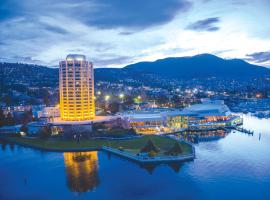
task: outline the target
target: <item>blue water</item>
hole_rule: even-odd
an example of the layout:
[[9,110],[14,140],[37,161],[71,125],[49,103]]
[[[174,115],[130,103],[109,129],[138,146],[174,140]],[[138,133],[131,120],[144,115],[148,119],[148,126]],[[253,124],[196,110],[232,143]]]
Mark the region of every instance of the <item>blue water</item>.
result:
[[[196,145],[196,160],[174,166],[162,165],[154,167],[148,166],[144,167],[113,155],[109,155],[104,152],[91,152],[79,154],[47,153],[17,146],[1,145],[0,152],[0,200],[19,199],[36,199],[40,200],[55,199],[127,199],[131,200],[146,199],[186,199],[190,200],[205,199],[251,199],[270,200],[270,120],[256,118],[244,115],[244,127],[256,131],[253,136],[237,132],[232,132],[225,137],[215,141],[202,142]],[[261,136],[259,141],[260,132]]]

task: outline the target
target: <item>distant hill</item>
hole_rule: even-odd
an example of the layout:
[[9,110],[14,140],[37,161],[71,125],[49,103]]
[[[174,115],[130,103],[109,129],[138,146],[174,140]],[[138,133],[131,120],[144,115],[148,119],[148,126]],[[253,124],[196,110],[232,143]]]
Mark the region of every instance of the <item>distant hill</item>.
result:
[[144,72],[153,73],[155,74],[179,79],[184,78],[205,78],[209,77],[232,78],[245,78],[260,77],[266,74],[270,74],[270,69],[263,67],[255,65],[250,64],[240,59],[232,59],[226,60],[210,54],[202,54],[191,57],[182,57],[168,58],[162,59],[152,62],[141,62],[129,65],[124,68],[126,70],[134,70]]
[[[265,76],[270,76],[270,69],[264,67],[253,65],[239,59],[234,59],[226,60],[210,54],[201,54],[191,57],[181,57],[161,59],[153,62],[141,62],[130,65],[120,69],[118,68],[98,68],[94,70],[95,74],[95,81],[106,81],[117,82],[125,80],[128,82],[131,81],[139,83],[147,83],[155,84],[156,80],[171,78],[178,79],[205,78],[212,77],[241,80],[242,79],[259,78]],[[0,63],[0,73],[1,85],[11,85],[40,86],[46,87],[50,86],[55,87],[58,85],[58,68],[51,68],[43,66],[17,63]]]
[[54,86],[56,81],[58,81],[58,69],[45,67],[45,66],[34,65],[30,64],[14,63],[0,63],[0,78],[2,82],[2,84],[6,85],[19,84],[29,86],[36,86],[43,85],[44,87],[53,86]]

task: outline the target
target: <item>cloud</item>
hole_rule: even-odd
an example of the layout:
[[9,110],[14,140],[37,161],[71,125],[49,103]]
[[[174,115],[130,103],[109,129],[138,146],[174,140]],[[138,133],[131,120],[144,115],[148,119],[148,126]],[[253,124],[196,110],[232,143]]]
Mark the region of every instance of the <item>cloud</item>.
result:
[[128,31],[123,31],[118,34],[120,35],[131,35],[135,33],[136,32]]
[[220,18],[218,17],[212,17],[214,18],[209,18],[201,20],[199,20],[190,24],[185,28],[189,30],[200,31],[206,31],[211,32],[218,31],[220,28],[216,25],[220,22]]
[[0,8],[1,13],[0,15],[0,19],[4,20],[8,18],[17,17],[25,17],[32,20],[39,16],[52,16],[59,13],[66,17],[71,16],[75,19],[83,22],[89,26],[92,26],[103,29],[107,29],[119,27],[124,28],[142,29],[170,22],[174,17],[182,12],[186,12],[191,7],[191,3],[187,0],[165,0],[161,1],[151,0],[138,0],[134,1],[112,0],[83,0],[79,1],[75,0],[62,0],[58,1],[52,0],[42,0],[38,1],[34,0],[23,1],[11,0],[4,0]]
[[257,63],[262,64],[266,64],[264,65],[270,66],[270,51],[265,51],[267,52],[257,52],[250,54],[245,55],[248,57],[246,60]]
[[67,33],[69,32],[64,29],[60,27],[56,26],[48,25],[44,25],[44,28],[49,31],[52,32],[60,34],[69,34]]
[[126,63],[131,63],[133,61],[133,57],[129,56],[113,56],[115,57],[105,58],[93,58],[93,61],[95,65],[96,66],[104,68],[105,67],[112,67],[116,66],[118,67],[125,64],[126,66]]
[[[124,66],[132,62],[145,61],[174,56],[186,56],[206,52],[216,52],[225,57],[234,57],[243,58],[247,53],[264,51],[270,46],[269,33],[270,27],[268,22],[269,14],[267,7],[269,0],[252,1],[248,0],[250,3],[238,9],[232,2],[245,0],[164,0],[160,1],[154,0],[135,0],[131,1],[119,0],[29,0],[22,1],[15,0],[0,0],[0,49],[2,60],[8,60],[12,62],[25,62],[34,63],[39,62],[43,65],[54,66],[69,53],[79,53],[84,54],[94,63],[95,67]],[[223,31],[218,31],[221,26]],[[253,8],[256,3],[256,9]]]
[[87,19],[88,23],[101,28],[126,27],[131,27],[137,29],[145,28],[162,24],[164,24],[170,21],[178,14],[182,12],[186,12],[190,8],[191,4],[189,1],[183,0],[165,0],[161,1],[151,0],[146,1],[144,0],[129,1],[115,0],[103,0],[98,2],[105,6],[101,7],[94,12],[94,15],[99,17]]
[[42,61],[31,58],[33,57],[27,56],[12,56],[11,58],[1,57],[0,58],[0,62],[14,62],[14,60],[16,60],[20,63],[27,63],[36,64],[40,64]]

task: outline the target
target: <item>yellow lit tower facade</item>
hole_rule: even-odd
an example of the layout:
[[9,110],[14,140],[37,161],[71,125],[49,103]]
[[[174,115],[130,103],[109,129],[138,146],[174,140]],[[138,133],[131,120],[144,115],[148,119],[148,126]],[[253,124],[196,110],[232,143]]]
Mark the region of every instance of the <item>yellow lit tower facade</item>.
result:
[[95,117],[94,89],[94,85],[93,64],[87,61],[84,55],[73,54],[69,54],[64,61],[60,61],[59,78],[60,105],[60,115],[62,120],[71,121],[79,121],[90,120]]

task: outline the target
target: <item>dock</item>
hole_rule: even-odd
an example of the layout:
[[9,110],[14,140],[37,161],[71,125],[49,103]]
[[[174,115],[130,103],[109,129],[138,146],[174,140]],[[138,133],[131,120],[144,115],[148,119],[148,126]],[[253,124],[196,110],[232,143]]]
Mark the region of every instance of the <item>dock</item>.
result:
[[255,134],[254,133],[254,131],[248,130],[241,127],[234,127],[234,129],[240,132],[245,133],[251,135]]

